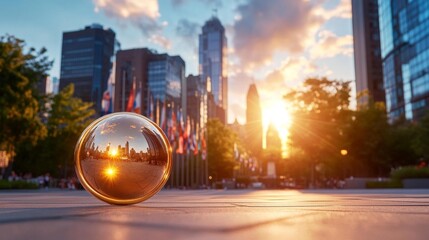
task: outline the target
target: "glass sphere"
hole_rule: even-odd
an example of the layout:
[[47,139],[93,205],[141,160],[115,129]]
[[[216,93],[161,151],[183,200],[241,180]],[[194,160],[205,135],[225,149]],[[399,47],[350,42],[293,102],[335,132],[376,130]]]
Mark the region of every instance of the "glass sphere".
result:
[[134,204],[146,200],[158,192],[165,184],[170,174],[171,166],[171,149],[168,140],[161,129],[152,121],[140,115],[133,113],[124,112],[106,115],[94,121],[84,130],[77,143],[74,156],[75,160],[75,169],[78,177],[84,188],[96,197],[108,203],[121,205]]

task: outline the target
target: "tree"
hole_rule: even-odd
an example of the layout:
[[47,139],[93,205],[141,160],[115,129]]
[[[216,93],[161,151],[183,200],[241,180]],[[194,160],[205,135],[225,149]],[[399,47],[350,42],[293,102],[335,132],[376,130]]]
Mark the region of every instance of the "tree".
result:
[[208,143],[207,147],[208,153],[208,165],[209,175],[213,176],[215,180],[220,180],[224,178],[230,178],[233,176],[233,172],[235,164],[234,153],[234,143],[238,142],[238,138],[230,129],[225,126],[217,119],[213,119],[208,121],[207,125],[208,135]]
[[347,121],[350,116],[349,104],[350,94],[350,82],[346,82],[334,80],[310,78],[305,81],[302,90],[293,90],[286,94],[284,98],[292,105],[294,120],[290,129],[290,134],[289,141],[292,148],[297,148],[295,152],[299,152],[301,157],[308,159],[310,172],[312,181],[314,184],[314,168],[318,165],[322,164],[329,165],[337,165],[341,164],[340,150],[344,147],[344,131]]
[[418,155],[423,159],[421,160],[429,161],[429,112],[420,120],[421,121],[417,124],[415,133],[415,138],[413,142],[413,148]]
[[32,48],[26,53],[24,52],[25,42],[12,36],[4,36],[0,38],[0,139],[0,150],[6,151],[11,158],[7,171],[3,177],[7,178],[12,168],[13,160],[20,145],[26,143],[34,144],[46,135],[46,130],[39,116],[39,108],[38,95],[35,89],[35,84],[45,77],[52,64],[45,55],[46,49],[42,48],[39,52]]
[[370,103],[369,105],[353,113],[353,117],[350,122],[346,131],[347,146],[349,162],[349,168],[352,176],[379,176],[388,174],[389,170],[389,165],[387,155],[387,144],[386,140],[389,133],[389,126],[386,114],[384,104],[376,104]]
[[19,156],[21,160],[19,165],[16,166],[18,171],[25,172],[32,172],[38,175],[48,172],[57,177],[66,175],[73,170],[73,160],[74,148],[79,137],[85,127],[89,125],[95,112],[92,108],[93,103],[83,102],[81,99],[73,97],[74,89],[74,85],[70,84],[55,96],[49,96],[50,109],[48,113],[47,127],[48,131],[47,137],[39,142],[35,147],[24,149]]

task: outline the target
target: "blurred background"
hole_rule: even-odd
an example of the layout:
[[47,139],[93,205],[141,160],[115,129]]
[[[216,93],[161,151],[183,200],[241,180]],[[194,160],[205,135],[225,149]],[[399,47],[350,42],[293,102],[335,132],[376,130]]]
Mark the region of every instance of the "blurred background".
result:
[[81,189],[74,171],[74,147],[81,133],[89,123],[101,116],[115,112],[133,112],[146,116],[158,124],[167,135],[173,150],[173,170],[165,188],[191,189],[212,188],[396,188],[407,187],[406,179],[429,178],[429,60],[429,2],[422,0],[332,0],[328,1],[186,0],[111,0],[47,1],[39,2],[19,0],[2,4],[0,20],[0,176],[0,189],[21,188],[46,188]]

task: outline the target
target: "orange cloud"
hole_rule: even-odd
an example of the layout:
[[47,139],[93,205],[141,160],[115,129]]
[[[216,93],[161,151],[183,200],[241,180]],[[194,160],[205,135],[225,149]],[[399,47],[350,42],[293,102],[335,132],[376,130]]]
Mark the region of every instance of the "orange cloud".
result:
[[315,33],[320,27],[324,23],[325,19],[316,13],[317,6],[310,1],[269,1],[251,0],[244,4],[240,5],[237,10],[238,14],[237,20],[234,25],[235,36],[234,41],[235,50],[243,65],[254,67],[272,60],[273,54],[277,51],[287,51],[291,53],[302,53],[311,43]]
[[333,57],[338,55],[342,55],[351,56],[353,53],[353,39],[352,35],[346,35],[340,37],[329,31],[325,30],[319,33],[318,40],[315,45],[311,48],[310,53],[313,58],[328,58]]
[[164,47],[166,49],[170,48],[171,42],[161,34],[163,29],[167,24],[166,22],[160,23],[158,20],[160,16],[158,1],[156,0],[93,0],[95,7],[95,12],[103,11],[106,16],[117,19],[120,23],[130,24],[138,28],[143,34],[153,42]]

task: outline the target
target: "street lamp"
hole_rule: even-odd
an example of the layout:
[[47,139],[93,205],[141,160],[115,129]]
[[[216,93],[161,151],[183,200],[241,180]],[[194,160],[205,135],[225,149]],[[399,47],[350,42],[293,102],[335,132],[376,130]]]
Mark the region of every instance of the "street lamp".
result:
[[[340,153],[344,158],[345,161],[345,158],[348,153],[349,152],[345,149],[341,149],[340,152]],[[346,178],[345,163],[345,162],[342,163],[343,167],[343,176],[344,180]]]

